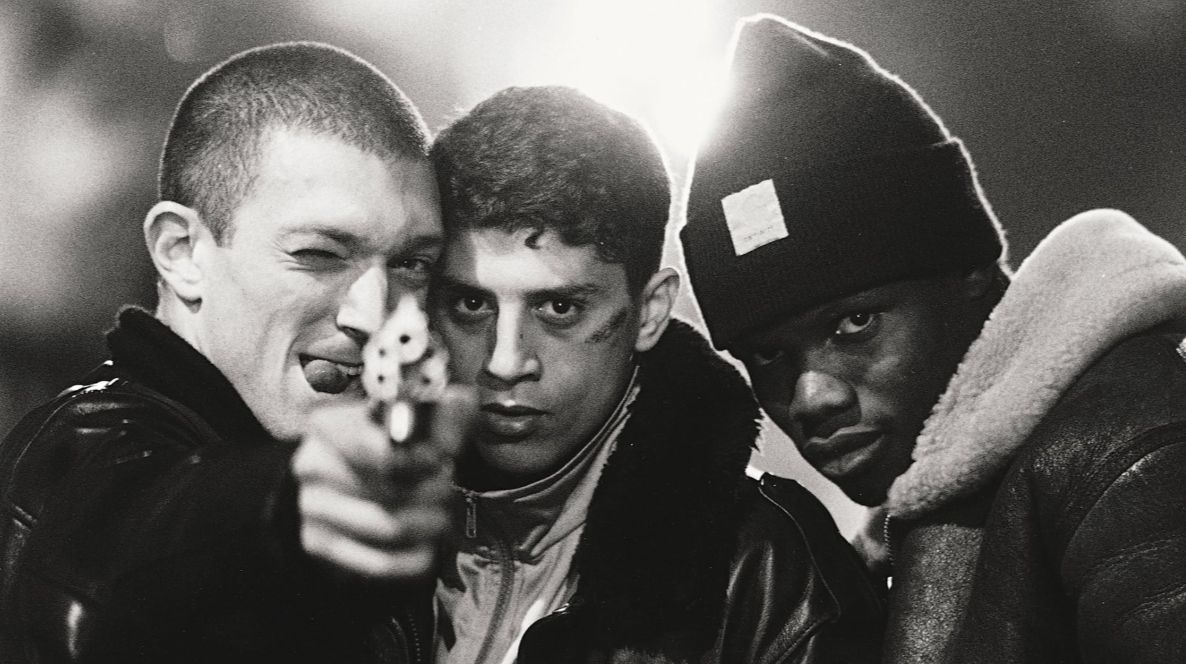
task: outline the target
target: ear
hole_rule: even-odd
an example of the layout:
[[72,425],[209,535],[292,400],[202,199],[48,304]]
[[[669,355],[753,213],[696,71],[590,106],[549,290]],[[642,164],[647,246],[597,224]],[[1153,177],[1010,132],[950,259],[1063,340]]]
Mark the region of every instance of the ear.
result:
[[654,273],[644,287],[640,295],[639,331],[635,346],[636,353],[650,350],[656,344],[668,325],[679,289],[680,281],[679,273],[670,268],[663,268]]
[[195,246],[202,241],[214,241],[196,210],[171,201],[161,201],[152,207],[146,217],[143,230],[149,254],[162,280],[180,299],[190,303],[200,301],[202,290],[202,273],[195,256]]

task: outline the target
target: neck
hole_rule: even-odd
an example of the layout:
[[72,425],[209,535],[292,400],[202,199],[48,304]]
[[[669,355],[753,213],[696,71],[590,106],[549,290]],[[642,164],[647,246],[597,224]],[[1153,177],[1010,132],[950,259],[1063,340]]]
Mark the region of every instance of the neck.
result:
[[204,354],[200,340],[201,336],[196,325],[196,314],[200,307],[200,303],[187,303],[181,300],[171,291],[166,287],[160,286],[158,290],[158,303],[154,313],[155,317],[167,326],[176,334]]

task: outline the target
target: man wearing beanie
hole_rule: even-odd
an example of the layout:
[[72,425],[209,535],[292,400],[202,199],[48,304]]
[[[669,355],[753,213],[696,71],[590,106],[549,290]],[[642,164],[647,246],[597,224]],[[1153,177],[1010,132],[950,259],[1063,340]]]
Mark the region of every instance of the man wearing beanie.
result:
[[810,463],[859,503],[880,508],[893,581],[886,660],[972,662],[1186,662],[1186,444],[1186,258],[1120,211],[1098,210],[1076,216],[1056,228],[1011,277],[1001,230],[981,192],[965,148],[909,87],[877,66],[865,52],[770,16],[756,16],[740,23],[732,56],[733,91],[716,130],[697,157],[682,240],[694,290],[715,344],[746,363],[759,402]]

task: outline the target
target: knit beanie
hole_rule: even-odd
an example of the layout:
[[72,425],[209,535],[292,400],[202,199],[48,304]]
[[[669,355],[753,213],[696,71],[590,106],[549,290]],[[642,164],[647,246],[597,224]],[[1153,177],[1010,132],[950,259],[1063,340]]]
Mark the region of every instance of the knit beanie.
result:
[[730,92],[713,132],[696,156],[681,239],[693,288],[716,348],[727,348],[744,335],[831,300],[895,281],[957,272],[991,264],[1004,254],[1002,231],[980,189],[968,153],[912,88],[881,68],[861,49],[803,29],[771,14],[741,19],[735,32],[730,69]]

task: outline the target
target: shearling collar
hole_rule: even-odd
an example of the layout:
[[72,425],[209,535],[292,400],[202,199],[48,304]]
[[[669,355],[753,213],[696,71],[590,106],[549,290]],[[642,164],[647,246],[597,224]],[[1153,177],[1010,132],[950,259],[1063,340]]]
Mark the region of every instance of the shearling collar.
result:
[[714,353],[703,336],[684,323],[674,320],[655,348],[640,357],[640,389],[631,415],[604,470],[594,496],[575,561],[581,582],[573,604],[587,612],[596,644],[609,648],[645,647],[674,632],[710,643],[723,612],[730,562],[740,524],[738,497],[748,459],[757,436],[760,413],[748,387],[736,369]]
[[891,486],[887,505],[892,516],[915,519],[957,498],[971,494],[998,476],[1058,399],[1089,366],[1122,339],[1165,323],[1186,321],[1186,260],[1179,251],[1122,212],[1113,210],[1095,210],[1072,217],[1050,233],[1019,268],[1005,296],[992,313],[978,339],[971,346],[948,387],[925,424],[914,451],[915,463]]

